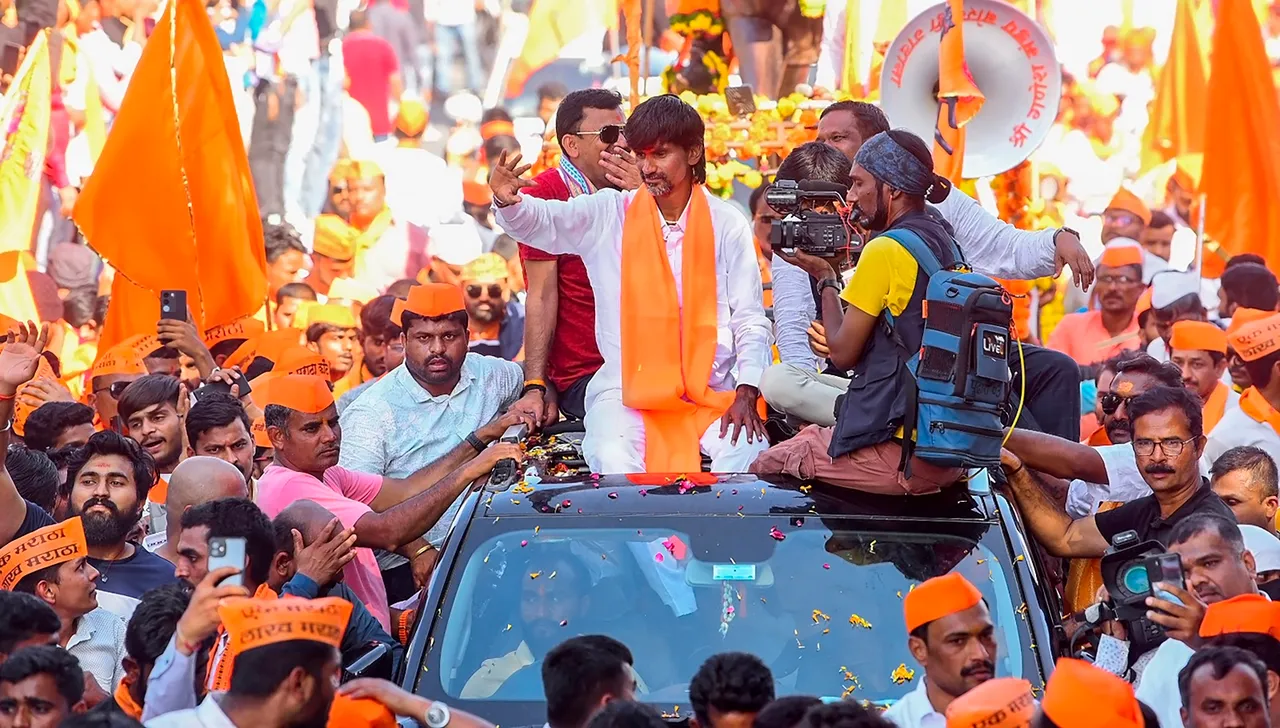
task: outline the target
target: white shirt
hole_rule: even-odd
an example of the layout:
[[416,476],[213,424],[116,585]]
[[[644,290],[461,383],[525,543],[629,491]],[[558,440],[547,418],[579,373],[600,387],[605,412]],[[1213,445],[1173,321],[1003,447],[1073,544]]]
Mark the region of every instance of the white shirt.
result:
[[82,670],[91,673],[101,688],[111,695],[124,675],[122,660],[126,654],[124,643],[126,627],[125,621],[117,615],[98,607],[80,618],[76,625],[76,630],[67,644],[66,650],[79,661]]
[[[1018,229],[1000,220],[963,192],[953,189],[950,195],[935,207],[953,228],[956,240],[967,262],[976,271],[993,277],[1011,279],[1032,279],[1053,275],[1055,258],[1054,236],[1058,230],[1026,231]],[[781,362],[813,367],[816,359],[809,347],[806,331],[816,312],[809,275],[776,255],[772,259],[774,306],[774,323]]]
[[[588,387],[586,407],[589,411],[601,394],[622,389],[621,291],[622,237],[626,209],[636,193],[605,189],[590,195],[580,195],[567,202],[523,197],[520,203],[496,209],[496,223],[518,240],[551,254],[577,254],[583,259],[596,300],[595,339],[605,362]],[[717,347],[709,385],[715,391],[731,391],[739,385],[758,386],[763,371],[771,362],[772,340],[769,321],[764,312],[762,283],[748,219],[737,209],[712,195],[706,193],[714,235],[717,303]],[[663,226],[669,265],[675,281],[678,303],[682,300],[682,246],[688,207],[677,223]]]
[[1105,484],[1091,483],[1077,479],[1070,482],[1066,504],[1066,511],[1072,518],[1083,518],[1096,513],[1099,504],[1105,501],[1127,502],[1152,494],[1149,485],[1144,481],[1136,463],[1136,457],[1131,443],[1093,447],[1102,458],[1109,482]]
[[212,693],[198,707],[191,709],[171,712],[149,720],[145,724],[146,728],[238,728],[221,709]]
[[1147,665],[1136,688],[1136,697],[1154,711],[1157,715],[1161,726],[1182,726],[1181,711],[1181,698],[1178,686],[1178,674],[1194,653],[1193,649],[1178,640],[1168,639],[1157,648],[1154,656]]
[[1280,435],[1269,425],[1255,420],[1239,408],[1237,399],[1237,406],[1226,410],[1222,418],[1214,429],[1209,433],[1201,461],[1201,470],[1207,472],[1212,463],[1229,449],[1242,446],[1252,446],[1260,448],[1269,454],[1273,459],[1280,463]]
[[904,696],[884,712],[883,717],[900,728],[946,728],[946,719],[944,714],[935,711],[928,697],[926,683],[923,677],[916,688]]
[[425,4],[424,10],[427,20],[441,26],[448,26],[452,27],[468,25],[476,22],[477,14],[474,1],[468,0],[428,0]]
[[461,213],[463,209],[462,178],[458,170],[449,169],[443,159],[423,148],[393,146],[389,147],[377,147],[374,157],[384,172],[386,183],[386,203],[396,218],[422,227],[431,227],[454,218],[455,213]]
[[[833,90],[841,88],[847,39],[847,28],[848,0],[828,0],[823,20],[823,29],[814,85]],[[853,47],[860,49],[856,68],[858,72],[858,82],[863,83],[869,81],[869,73],[874,55],[873,38],[880,11],[880,3],[862,2],[859,7],[858,37]]]
[[[132,72],[140,55],[140,47],[134,42],[127,43],[125,50],[115,44],[99,26],[78,38],[80,51],[78,59],[85,59],[92,72],[92,79],[96,86],[109,121],[119,109]],[[88,74],[79,73],[68,91],[68,105],[83,111],[85,87],[89,81]]]
[[[434,462],[465,441],[468,435],[489,422],[517,399],[523,384],[523,371],[518,364],[493,357],[468,353],[463,363],[459,382],[451,393],[434,398],[416,381],[402,364],[372,384],[340,414],[343,437],[339,465],[350,470],[396,478],[405,478]],[[427,534],[427,539],[436,546],[441,543],[464,496],[460,496]]]

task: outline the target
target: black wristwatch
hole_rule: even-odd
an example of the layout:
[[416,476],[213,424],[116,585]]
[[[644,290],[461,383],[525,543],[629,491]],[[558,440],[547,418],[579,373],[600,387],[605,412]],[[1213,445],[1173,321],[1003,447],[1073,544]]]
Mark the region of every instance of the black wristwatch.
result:
[[1078,240],[1081,239],[1079,232],[1069,227],[1061,227],[1056,231],[1053,240],[1056,245],[1056,238],[1058,233],[1065,232],[1070,233],[1077,237]]
[[833,288],[839,296],[843,286],[839,278],[825,278],[817,283],[817,291],[820,298],[826,288]]
[[482,452],[488,447],[477,435],[474,431],[466,436],[465,440],[477,453]]

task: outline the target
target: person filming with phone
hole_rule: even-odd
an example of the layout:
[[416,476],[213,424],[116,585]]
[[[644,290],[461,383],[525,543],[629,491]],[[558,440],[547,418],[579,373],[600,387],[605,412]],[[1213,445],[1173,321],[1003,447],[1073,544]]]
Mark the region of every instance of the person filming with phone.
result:
[[1200,513],[1216,514],[1235,524],[1234,513],[1213,491],[1197,466],[1204,447],[1202,406],[1198,397],[1186,388],[1158,386],[1132,399],[1126,405],[1135,456],[1139,471],[1152,492],[1112,510],[1073,520],[1049,495],[1039,476],[1007,449],[1001,454],[1008,486],[1031,533],[1051,555],[1066,558],[1100,558],[1118,533],[1136,531],[1139,541],[1156,541],[1169,548],[1173,532],[1180,522]]

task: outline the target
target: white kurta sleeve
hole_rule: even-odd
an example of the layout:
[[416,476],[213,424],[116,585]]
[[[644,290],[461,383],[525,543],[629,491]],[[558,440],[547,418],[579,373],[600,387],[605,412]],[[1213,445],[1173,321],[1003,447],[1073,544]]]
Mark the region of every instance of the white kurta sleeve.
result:
[[807,370],[818,368],[817,358],[809,345],[807,331],[816,311],[809,275],[803,270],[775,254],[771,262],[773,294],[774,331],[781,362],[802,367]]
[[757,387],[764,370],[771,362],[772,331],[763,306],[763,286],[755,253],[751,230],[745,218],[735,213],[716,221],[724,225],[723,231],[717,230],[716,234],[727,268],[727,300],[730,312],[729,327],[733,335],[737,366],[737,384]]
[[520,202],[504,207],[494,206],[495,221],[508,234],[525,244],[551,254],[574,254],[585,257],[601,240],[604,232],[621,226],[620,214],[624,209],[624,197],[617,190],[600,190],[591,194],[577,196],[568,201],[545,200],[523,195]]
[[936,207],[953,228],[957,242],[966,260],[976,271],[993,277],[1020,280],[1030,280],[1055,274],[1055,254],[1054,237],[1057,230],[1024,231],[1000,220],[960,190],[953,189],[948,197]]
[[847,3],[842,0],[833,0],[828,2],[823,21],[823,30],[814,86],[836,90],[841,80],[846,44],[846,19]]

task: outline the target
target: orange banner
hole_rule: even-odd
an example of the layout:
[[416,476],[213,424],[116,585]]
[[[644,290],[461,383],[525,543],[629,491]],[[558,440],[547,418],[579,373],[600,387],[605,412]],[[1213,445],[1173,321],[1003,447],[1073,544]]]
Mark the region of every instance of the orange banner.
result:
[[935,172],[957,183],[962,177],[965,142],[964,127],[981,109],[985,99],[972,77],[964,59],[963,25],[964,11],[963,0],[948,0],[943,22],[939,60],[939,89],[937,94],[939,109],[933,148]]

